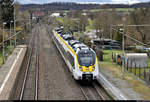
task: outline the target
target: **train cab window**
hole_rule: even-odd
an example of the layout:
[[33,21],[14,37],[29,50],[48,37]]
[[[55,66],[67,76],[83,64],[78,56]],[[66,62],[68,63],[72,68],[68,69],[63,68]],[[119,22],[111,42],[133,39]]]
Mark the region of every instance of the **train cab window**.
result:
[[91,66],[95,64],[95,55],[92,51],[84,50],[85,51],[80,51],[77,56],[78,56],[78,60],[80,65],[83,66]]

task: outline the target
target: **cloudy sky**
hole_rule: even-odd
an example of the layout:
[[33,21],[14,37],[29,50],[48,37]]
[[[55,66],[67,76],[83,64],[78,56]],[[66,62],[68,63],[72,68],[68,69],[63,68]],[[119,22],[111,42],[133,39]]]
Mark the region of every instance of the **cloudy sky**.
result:
[[85,3],[98,3],[102,4],[106,3],[113,4],[121,4],[119,3],[126,4],[130,4],[142,2],[146,2],[150,1],[150,0],[15,0],[21,3],[22,4],[32,4],[30,3],[34,4],[32,3],[37,4],[49,3],[54,2],[70,2]]

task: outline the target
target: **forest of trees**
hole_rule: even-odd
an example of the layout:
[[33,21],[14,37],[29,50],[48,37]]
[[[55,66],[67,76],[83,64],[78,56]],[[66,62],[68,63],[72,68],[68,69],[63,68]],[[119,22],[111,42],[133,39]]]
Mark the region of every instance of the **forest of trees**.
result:
[[[127,12],[127,11],[121,13],[116,10],[117,9],[112,9],[111,11],[107,10],[100,11],[97,13],[86,13],[86,15],[81,15],[84,13],[80,11],[74,11],[65,17],[63,17],[64,24],[65,28],[72,29],[77,29],[82,32],[83,30],[83,32],[87,30],[87,26],[91,25],[90,29],[96,30],[96,33],[101,39],[102,37],[107,38],[112,38],[116,40],[118,39],[121,43],[121,39],[117,37],[122,37],[122,34],[119,35],[119,31],[120,28],[123,28],[123,26],[113,27],[114,28],[118,31],[112,30],[112,31],[110,30],[112,25],[124,25],[122,24],[129,25],[149,25],[150,23],[150,8],[138,8],[140,9],[135,9],[135,10],[131,12],[132,11]],[[150,37],[150,33],[149,35],[150,30],[150,26],[142,27],[137,26],[135,27],[130,27],[126,26],[125,29],[125,33],[129,35],[129,36],[138,40],[146,44],[150,43],[149,41]],[[126,43],[129,44],[136,44],[135,42],[129,39],[126,39]],[[92,21],[92,25],[88,23]],[[122,19],[125,18],[125,21]]]
[[[13,29],[14,28],[13,24],[14,26],[14,23],[10,21],[14,21],[14,0],[0,0],[0,43],[2,42],[3,34],[4,31],[5,40],[6,39],[9,37],[9,31],[8,29]],[[15,14],[16,20],[16,28],[17,26],[16,30],[19,26],[20,28],[23,27],[27,26],[25,25],[27,22],[28,17],[29,19],[29,13],[30,12],[26,11],[21,12],[20,9],[20,5],[17,1],[15,4],[16,16]],[[6,22],[6,26],[5,24],[4,29],[6,29],[8,30],[3,30],[3,31],[2,33],[3,26],[3,22]],[[10,27],[10,22],[11,24],[11,28]]]
[[[14,10],[13,6],[12,2],[13,4],[13,0],[0,0],[0,42],[2,42],[3,34],[2,30],[3,22],[6,22],[5,28],[9,28],[10,27],[9,24],[10,26],[10,21],[14,20],[13,19],[13,10]],[[4,31],[4,35],[6,35],[3,37],[7,38],[8,36],[8,32]]]
[[9,23],[11,22],[8,22],[13,20],[13,17],[14,8],[13,4],[13,0],[1,0],[0,3],[0,21],[2,25],[2,22],[7,22],[6,27],[9,27]]

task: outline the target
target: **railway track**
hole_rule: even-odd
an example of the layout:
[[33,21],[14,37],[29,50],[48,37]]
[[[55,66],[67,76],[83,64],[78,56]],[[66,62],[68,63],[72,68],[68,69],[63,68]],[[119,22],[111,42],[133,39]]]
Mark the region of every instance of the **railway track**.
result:
[[105,96],[103,96],[105,95],[101,93],[104,93],[100,90],[98,85],[96,84],[98,83],[93,82],[89,83],[85,82],[81,82],[79,83],[80,85],[79,86],[86,100],[106,100]]
[[38,100],[38,72],[39,74],[38,69],[39,65],[38,52],[38,44],[37,39],[38,41],[38,35],[37,35],[39,31],[38,27],[35,31],[34,36],[33,34],[32,40],[30,44],[30,48],[31,48],[29,56],[29,60],[28,61],[26,70],[23,82],[21,91],[20,96],[20,100]]
[[[90,83],[88,82],[83,83],[85,82],[78,82],[77,80],[77,83],[82,92],[84,97],[85,97],[86,100],[112,100],[112,99],[109,95],[97,81],[94,81]],[[48,30],[49,35],[51,33],[53,33]],[[70,73],[70,78],[72,78],[71,74]],[[47,27],[48,29],[48,26]],[[50,35],[49,36],[50,38]]]

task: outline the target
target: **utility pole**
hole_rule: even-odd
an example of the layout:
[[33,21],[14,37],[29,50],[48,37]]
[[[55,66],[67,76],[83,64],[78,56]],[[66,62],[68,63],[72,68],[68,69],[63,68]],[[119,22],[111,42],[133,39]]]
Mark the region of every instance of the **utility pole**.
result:
[[124,79],[124,74],[125,70],[124,65],[125,55],[125,51],[124,46],[125,48],[124,44],[125,46],[125,37],[124,39],[125,33],[125,23],[126,19],[127,18],[123,17],[123,34],[122,38],[123,36],[122,45],[123,56],[122,59],[122,79]]
[[3,22],[3,32],[2,30],[3,34],[3,63],[5,63],[5,47],[4,43],[5,39],[4,36],[5,38],[4,33],[4,27],[6,24],[6,22]]
[[29,23],[29,27],[31,25],[30,18],[30,13],[29,15],[29,19],[28,17],[29,21],[28,19]]
[[32,27],[32,17],[30,12],[29,17],[29,21],[28,19],[29,23],[29,26]]
[[112,23],[110,26],[110,39],[113,39],[112,32]]
[[122,60],[122,79],[124,79],[124,65],[125,55],[125,51],[124,46],[125,48],[124,43],[125,38],[124,37],[125,33],[124,29],[125,31],[125,25],[124,23],[123,30],[123,34],[122,38],[123,36],[122,45],[122,49],[123,53]]
[[11,40],[11,23],[13,23],[13,21],[10,21],[10,47],[12,45]]
[[14,44],[16,47],[16,13],[15,6],[16,8],[15,4],[15,0],[14,1],[14,30],[15,40],[15,44]]

